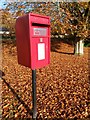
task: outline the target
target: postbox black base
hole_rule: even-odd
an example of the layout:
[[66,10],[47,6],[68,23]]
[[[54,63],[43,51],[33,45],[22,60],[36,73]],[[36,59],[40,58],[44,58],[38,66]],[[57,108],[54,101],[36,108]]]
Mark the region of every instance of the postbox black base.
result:
[[32,111],[33,109],[32,118],[34,120],[36,120],[37,114],[37,109],[36,105],[37,107],[36,102],[36,70],[32,70],[32,97],[33,107]]

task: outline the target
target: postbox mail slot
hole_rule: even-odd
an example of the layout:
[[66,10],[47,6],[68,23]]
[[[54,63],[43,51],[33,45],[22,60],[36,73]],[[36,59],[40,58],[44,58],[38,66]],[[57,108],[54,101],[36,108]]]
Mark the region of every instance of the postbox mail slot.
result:
[[42,24],[44,23],[40,24],[42,23],[32,22],[32,26],[38,26],[49,27],[50,26],[49,22],[48,24]]

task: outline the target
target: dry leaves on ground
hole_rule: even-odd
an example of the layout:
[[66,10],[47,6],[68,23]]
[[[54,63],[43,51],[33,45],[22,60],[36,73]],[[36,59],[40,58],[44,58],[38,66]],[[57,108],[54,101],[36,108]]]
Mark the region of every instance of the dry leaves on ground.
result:
[[[59,118],[66,119],[71,119],[69,118],[75,119],[84,118],[90,115],[90,107],[88,97],[89,86],[89,82],[88,55],[88,48],[84,48],[84,55],[82,56],[77,56],[72,54],[73,52],[73,47],[64,43],[57,41],[53,42],[52,43],[51,48],[52,46],[51,57],[51,61],[50,65],[43,68],[37,70],[37,112],[38,110],[37,118],[40,119],[50,118],[51,119],[61,119]],[[19,118],[22,119],[27,118],[31,118],[30,112],[32,109],[32,80],[31,75],[32,77],[31,69],[17,64],[17,55],[16,46],[13,45],[13,43],[4,43],[2,48],[3,50],[3,72],[4,74],[2,82],[2,118],[5,119],[5,118],[10,119],[15,119]]]

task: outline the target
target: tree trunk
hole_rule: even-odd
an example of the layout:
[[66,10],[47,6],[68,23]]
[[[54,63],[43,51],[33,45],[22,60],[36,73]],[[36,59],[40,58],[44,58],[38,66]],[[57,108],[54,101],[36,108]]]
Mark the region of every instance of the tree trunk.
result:
[[74,46],[74,54],[78,54],[79,50],[78,51],[79,42],[76,42]]
[[81,41],[76,42],[74,46],[74,54],[79,55],[83,55],[83,51],[84,45],[83,44],[83,40],[79,40]]
[[84,45],[83,44],[83,40],[80,40],[79,43],[79,54],[82,55],[83,55],[83,51]]

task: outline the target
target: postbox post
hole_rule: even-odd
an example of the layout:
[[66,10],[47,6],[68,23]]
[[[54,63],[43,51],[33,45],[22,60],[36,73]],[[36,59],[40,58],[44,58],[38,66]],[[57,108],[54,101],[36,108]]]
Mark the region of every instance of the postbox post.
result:
[[34,120],[36,120],[37,114],[36,99],[36,70],[32,70],[32,99],[33,107],[32,111],[33,109],[32,118]]

